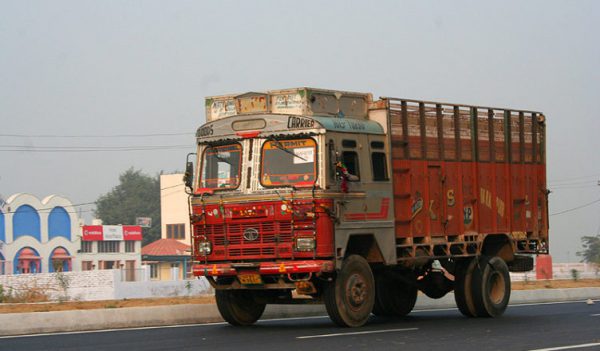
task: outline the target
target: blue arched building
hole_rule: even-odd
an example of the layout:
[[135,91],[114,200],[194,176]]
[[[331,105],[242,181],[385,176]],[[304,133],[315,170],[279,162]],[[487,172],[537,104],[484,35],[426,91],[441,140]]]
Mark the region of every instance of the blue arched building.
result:
[[31,194],[15,194],[7,199],[0,208],[0,274],[20,274],[63,271],[71,271],[73,266],[73,256],[80,244],[79,231],[79,221],[71,202],[66,198],[54,195],[40,200]]

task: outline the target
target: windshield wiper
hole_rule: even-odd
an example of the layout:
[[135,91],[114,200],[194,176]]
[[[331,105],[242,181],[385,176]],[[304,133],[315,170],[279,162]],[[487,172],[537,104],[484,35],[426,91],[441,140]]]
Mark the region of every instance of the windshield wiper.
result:
[[283,145],[281,143],[279,140],[272,136],[270,136],[266,139],[269,140],[279,149],[285,152],[306,162],[308,162],[308,160],[303,157],[298,155],[292,151],[288,149]]

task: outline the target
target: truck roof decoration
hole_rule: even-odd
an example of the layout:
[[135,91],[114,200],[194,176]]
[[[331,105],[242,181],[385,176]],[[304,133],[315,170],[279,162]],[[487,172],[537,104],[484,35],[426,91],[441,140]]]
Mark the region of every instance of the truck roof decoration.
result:
[[307,116],[285,115],[264,115],[263,114],[248,116],[237,116],[230,118],[224,118],[211,122],[205,124],[198,129],[195,136],[207,142],[214,140],[233,139],[237,139],[251,136],[281,134],[297,134],[300,132],[307,134],[321,134],[327,131],[356,133],[369,134],[384,134],[384,129],[379,123],[374,121],[349,118],[343,118],[319,116],[305,117]]
[[368,93],[361,93],[309,88],[303,87],[293,89],[275,90],[264,92],[250,92],[238,95],[228,95],[207,97],[205,101],[206,115],[206,122],[213,121],[227,117],[238,115],[261,114],[278,114],[312,116],[318,115],[323,116],[334,116],[358,119],[367,119],[369,105],[372,101],[372,95]]

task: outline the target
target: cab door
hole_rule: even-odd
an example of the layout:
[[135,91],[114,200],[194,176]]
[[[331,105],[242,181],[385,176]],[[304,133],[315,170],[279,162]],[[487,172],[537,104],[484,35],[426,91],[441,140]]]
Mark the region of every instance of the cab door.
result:
[[359,146],[359,141],[360,137],[356,135],[343,135],[338,141],[339,148],[336,148],[337,152],[337,160],[335,166],[337,185],[338,190],[342,193],[342,199],[339,203],[339,211],[342,222],[362,222],[366,219],[365,215],[366,203],[366,196],[363,185],[364,171],[361,167],[365,167]]

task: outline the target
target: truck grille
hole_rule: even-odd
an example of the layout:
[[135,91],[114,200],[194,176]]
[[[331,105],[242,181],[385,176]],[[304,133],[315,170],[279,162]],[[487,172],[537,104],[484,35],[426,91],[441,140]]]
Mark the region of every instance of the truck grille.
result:
[[[208,240],[212,242],[213,247],[213,251],[208,260],[242,259],[290,258],[292,254],[293,236],[292,224],[291,221],[265,221],[267,222],[207,224],[205,227],[201,225],[195,226],[194,231],[195,237],[202,236],[206,236]],[[256,240],[250,241],[244,238],[244,231],[254,229],[259,232]],[[294,225],[296,232],[313,222],[309,221],[295,221]]]

